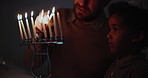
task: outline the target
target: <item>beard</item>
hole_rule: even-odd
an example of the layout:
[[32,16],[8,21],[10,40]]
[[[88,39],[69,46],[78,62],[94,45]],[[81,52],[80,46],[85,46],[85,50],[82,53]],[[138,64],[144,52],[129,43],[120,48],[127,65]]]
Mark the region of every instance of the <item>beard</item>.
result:
[[96,18],[97,14],[96,11],[91,12],[91,10],[86,6],[80,6],[79,4],[75,4],[74,7],[74,13],[76,18],[80,21],[91,21]]

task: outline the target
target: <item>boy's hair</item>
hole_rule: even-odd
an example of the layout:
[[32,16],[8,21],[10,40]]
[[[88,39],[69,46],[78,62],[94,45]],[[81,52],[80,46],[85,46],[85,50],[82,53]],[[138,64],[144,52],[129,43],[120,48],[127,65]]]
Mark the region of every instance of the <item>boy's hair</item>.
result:
[[141,48],[144,48],[148,46],[148,32],[147,28],[148,24],[148,20],[145,19],[148,19],[148,10],[144,9],[141,9],[136,6],[130,4],[126,2],[121,1],[121,2],[116,3],[112,3],[109,7],[109,16],[111,16],[113,14],[117,14],[121,16],[125,19],[124,24],[131,28],[134,33],[144,32],[144,36],[143,40],[139,42],[141,46]]

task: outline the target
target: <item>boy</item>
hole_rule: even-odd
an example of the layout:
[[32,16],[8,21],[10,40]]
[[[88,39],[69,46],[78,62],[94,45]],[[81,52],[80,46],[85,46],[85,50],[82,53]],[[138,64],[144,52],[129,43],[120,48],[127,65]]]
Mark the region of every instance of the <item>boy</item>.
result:
[[148,18],[146,12],[146,10],[140,9],[138,7],[127,4],[129,3],[124,2],[121,2],[117,3],[110,5],[110,10],[109,8],[110,13],[109,22],[110,31],[107,36],[110,49],[110,52],[116,55],[117,57],[116,61],[110,66],[104,78],[148,78],[148,64],[146,61],[143,53],[140,51],[146,47],[147,47],[148,41],[147,36],[146,26],[148,26],[148,25],[144,19],[144,18]]

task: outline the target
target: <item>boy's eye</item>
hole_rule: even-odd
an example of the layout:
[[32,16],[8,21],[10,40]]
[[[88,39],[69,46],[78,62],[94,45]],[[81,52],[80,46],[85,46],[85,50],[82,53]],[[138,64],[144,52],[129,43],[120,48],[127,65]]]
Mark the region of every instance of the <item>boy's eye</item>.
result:
[[114,31],[118,31],[118,28],[114,27],[111,29]]

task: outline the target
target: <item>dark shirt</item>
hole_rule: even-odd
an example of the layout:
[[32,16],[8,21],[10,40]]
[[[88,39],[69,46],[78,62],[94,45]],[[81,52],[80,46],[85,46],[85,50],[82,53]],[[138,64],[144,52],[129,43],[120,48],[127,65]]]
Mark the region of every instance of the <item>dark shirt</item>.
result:
[[140,53],[139,54],[131,55],[125,57],[119,60],[118,58],[109,68],[104,78],[148,78],[148,64],[146,60],[145,61],[145,57],[144,54]]
[[106,36],[109,30],[107,22],[107,19],[105,18],[105,14],[103,13],[96,19],[95,20],[84,24],[85,23],[80,22],[74,17],[73,10],[71,9],[60,9],[59,11],[61,15],[61,19],[62,27],[64,35],[64,43],[63,45],[59,45],[55,47],[55,51],[51,55],[52,64],[52,68],[53,78],[103,78],[104,75],[108,67],[111,63],[112,62],[111,55],[107,46],[107,40]]
[[[73,9],[59,9],[59,11],[61,18],[61,23],[63,31],[64,37],[64,44],[55,46],[54,50],[49,50],[50,57],[51,61],[52,70],[51,74],[51,78],[103,78],[106,71],[112,62],[112,57],[109,51],[109,49],[107,45],[107,40],[106,36],[109,31],[109,27],[107,21],[106,17],[105,19],[105,14],[103,13],[96,19],[90,22],[84,23],[78,21],[74,16]],[[31,57],[27,55],[32,52],[26,52],[26,56]],[[52,46],[48,48],[52,48],[54,46]],[[29,59],[26,59],[27,63]]]

